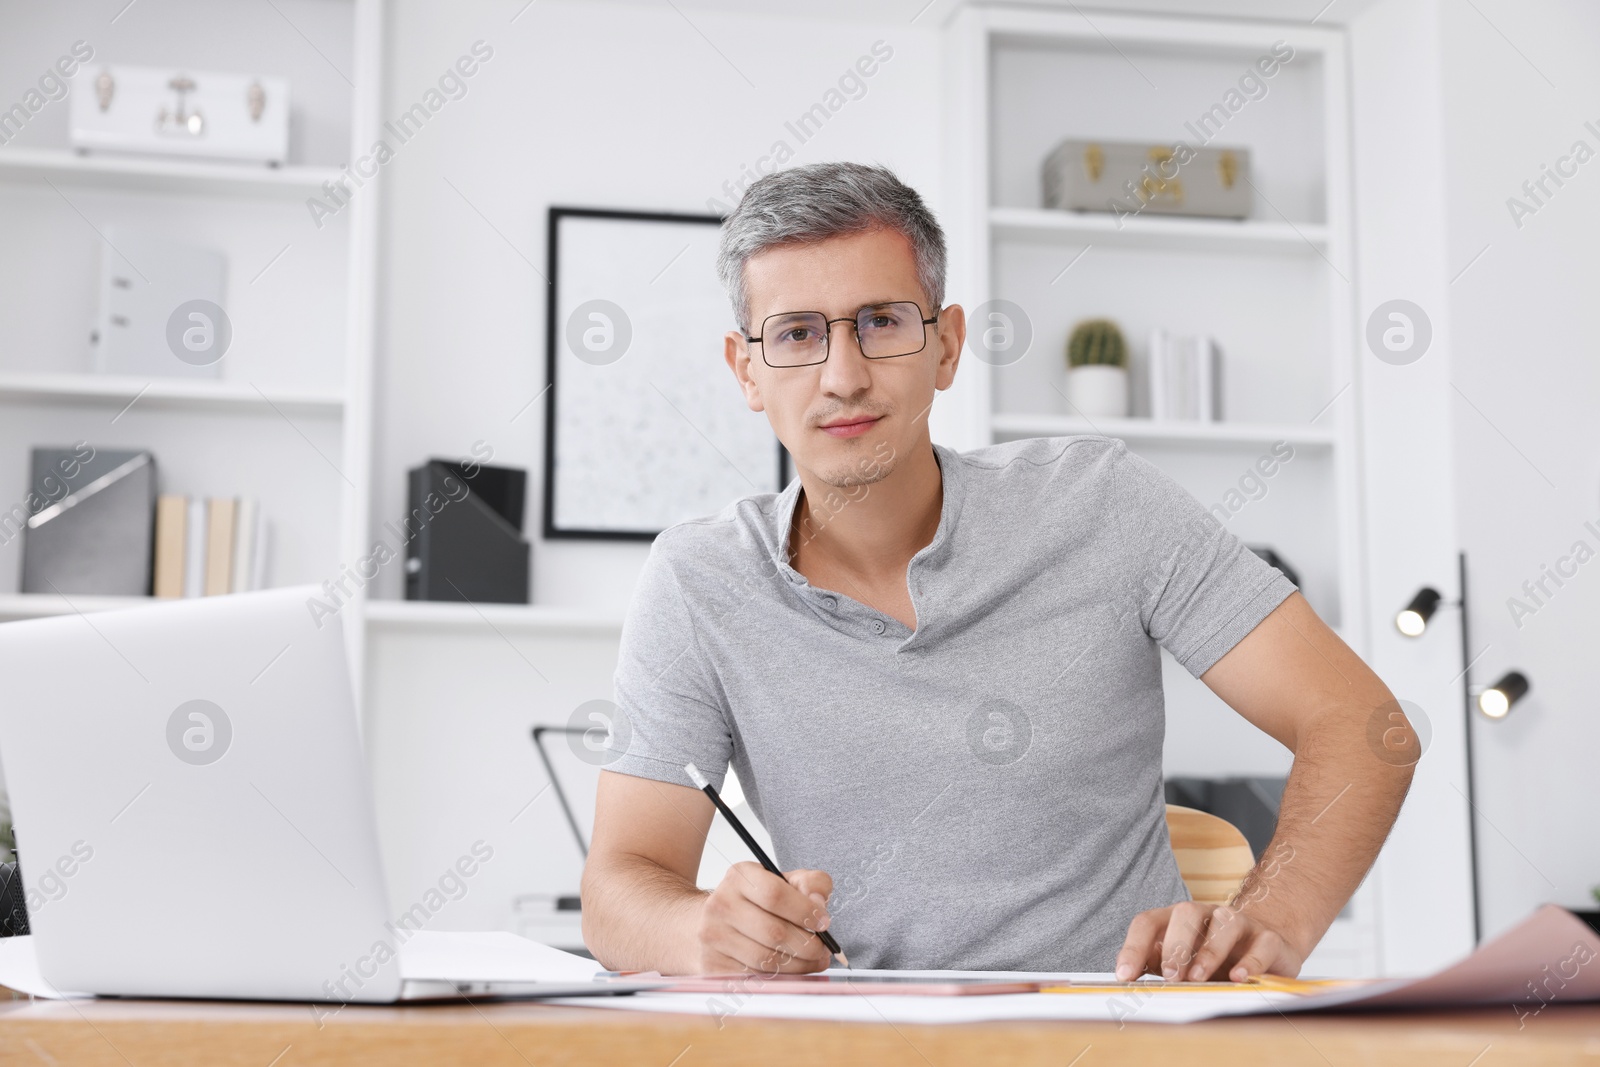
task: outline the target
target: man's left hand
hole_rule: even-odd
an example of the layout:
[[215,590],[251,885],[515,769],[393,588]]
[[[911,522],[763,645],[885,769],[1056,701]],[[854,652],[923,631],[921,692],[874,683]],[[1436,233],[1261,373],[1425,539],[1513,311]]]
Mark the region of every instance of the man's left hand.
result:
[[1170,981],[1198,981],[1217,976],[1217,980],[1244,982],[1250,975],[1267,973],[1296,977],[1307,955],[1292,943],[1285,932],[1238,908],[1190,901],[1139,913],[1130,924],[1127,938],[1116,959],[1116,976],[1119,981],[1131,981],[1146,973],[1159,974]]

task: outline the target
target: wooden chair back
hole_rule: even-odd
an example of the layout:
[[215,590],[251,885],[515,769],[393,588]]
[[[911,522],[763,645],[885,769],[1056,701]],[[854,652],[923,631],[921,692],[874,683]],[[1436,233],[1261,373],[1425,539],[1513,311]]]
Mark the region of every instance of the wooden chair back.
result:
[[1255,857],[1247,840],[1239,829],[1220,817],[1188,807],[1167,804],[1166,817],[1172,847],[1180,874],[1194,900],[1202,903],[1227,904],[1237,893],[1244,879],[1255,863]]

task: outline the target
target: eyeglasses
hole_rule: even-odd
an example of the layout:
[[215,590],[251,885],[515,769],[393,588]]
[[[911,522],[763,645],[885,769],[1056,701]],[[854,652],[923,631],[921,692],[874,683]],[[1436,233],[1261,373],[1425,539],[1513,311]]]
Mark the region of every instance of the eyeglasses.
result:
[[924,349],[926,342],[926,325],[937,322],[937,315],[924,319],[919,305],[908,300],[864,306],[852,317],[829,319],[821,311],[794,312],[771,315],[763,319],[761,335],[745,337],[748,342],[763,344],[763,360],[771,367],[790,368],[821,364],[828,358],[831,345],[831,328],[834,323],[847,322],[853,324],[862,355],[869,359],[883,359],[913,354]]

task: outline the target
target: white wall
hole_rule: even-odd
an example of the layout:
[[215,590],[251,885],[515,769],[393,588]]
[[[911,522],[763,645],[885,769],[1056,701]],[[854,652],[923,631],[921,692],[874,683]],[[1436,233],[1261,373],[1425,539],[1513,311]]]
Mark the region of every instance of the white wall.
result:
[[[1452,275],[1448,302],[1455,363],[1451,381],[1460,540],[1468,555],[1473,655],[1485,650],[1472,671],[1473,681],[1487,685],[1508,669],[1522,669],[1532,681],[1531,695],[1502,722],[1480,721],[1474,726],[1479,837],[1487,936],[1505,927],[1544,902],[1596,907],[1588,889],[1600,883],[1595,815],[1599,812],[1600,662],[1600,561],[1591,560],[1536,604],[1521,591],[1581,540],[1600,554],[1600,454],[1594,429],[1600,420],[1600,361],[1596,357],[1593,310],[1600,287],[1594,240],[1600,232],[1600,130],[1600,85],[1593,49],[1600,38],[1600,7],[1577,0],[1534,3],[1476,0],[1443,4],[1445,169]],[[1535,206],[1521,188],[1582,140],[1594,157],[1517,225],[1506,205],[1512,196]],[[1518,596],[1538,610],[1516,622],[1507,604]],[[1437,197],[1438,190],[1414,189],[1408,195],[1419,202]]]
[[[539,1],[513,21],[517,4],[401,2],[390,5],[385,119],[410,107],[479,38],[495,49],[460,100],[452,100],[385,167],[374,524],[403,513],[405,470],[431,455],[464,456],[478,439],[493,443],[496,463],[525,467],[530,475],[527,528],[537,529],[542,478],[543,402],[514,417],[545,385],[545,211],[550,204],[702,212],[781,138],[789,143],[795,164],[842,158],[884,162],[940,207],[939,45],[932,27],[840,20],[827,22],[681,7]],[[503,637],[484,627],[471,644],[420,642],[404,630],[373,630],[368,678],[375,679],[367,726],[394,899],[410,901],[477,837],[494,841],[498,852],[470,893],[438,921],[461,929],[507,926],[514,893],[576,887],[579,862],[548,794],[511,827],[508,819],[544,781],[526,733],[533,722],[563,723],[581,700],[610,696],[609,652],[520,630]],[[621,615],[646,552],[644,544],[550,543],[534,538],[534,601]],[[784,126],[815,103],[880,39],[893,56],[803,145]],[[462,684],[422,690],[405,684],[421,656],[460,663]],[[400,597],[400,575],[392,568],[377,596]]]

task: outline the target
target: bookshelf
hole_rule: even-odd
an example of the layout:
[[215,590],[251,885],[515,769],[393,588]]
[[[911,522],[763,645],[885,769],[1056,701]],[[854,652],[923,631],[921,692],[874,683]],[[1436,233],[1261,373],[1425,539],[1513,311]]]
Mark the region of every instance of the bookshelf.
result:
[[[959,8],[946,23],[947,225],[951,248],[950,299],[968,308],[970,333],[987,300],[1004,299],[1021,308],[1033,335],[1023,358],[992,366],[966,352],[956,384],[934,410],[935,437],[962,449],[1030,437],[1089,433],[1120,438],[1206,503],[1246,499],[1232,492],[1278,440],[1294,446],[1294,458],[1225,521],[1248,544],[1270,545],[1298,570],[1306,599],[1360,653],[1367,643],[1356,436],[1354,308],[1344,34],[1318,26],[1120,15],[999,6]],[[1254,208],[1242,220],[1061,211],[1043,207],[1041,165],[1054,146],[1068,138],[1249,147]],[[1127,418],[1084,418],[1065,401],[1065,341],[1074,322],[1102,316],[1120,323],[1132,354],[1131,385],[1142,385],[1141,361],[1152,329],[1212,336],[1223,351],[1223,422],[1155,421],[1137,393]],[[1251,727],[1163,652],[1167,713],[1165,773],[1211,776],[1286,774],[1293,755]],[[1376,894],[1365,885],[1307,966],[1316,973],[1370,973],[1378,966]],[[1185,125],[1213,104],[1280,39],[1294,55],[1207,140]]]
[[[11,232],[0,246],[0,278],[7,282],[8,313],[0,316],[0,508],[25,499],[28,449],[86,439],[98,448],[149,448],[156,456],[159,491],[196,496],[255,497],[272,524],[271,585],[321,584],[365,545],[370,492],[373,329],[378,183],[370,183],[318,228],[305,204],[373,142],[380,105],[381,0],[330,0],[248,12],[179,0],[158,21],[133,20],[94,39],[88,77],[103,64],[169,65],[212,51],[207,41],[229,40],[224,69],[256,70],[286,76],[293,90],[290,160],[284,167],[73,151],[67,141],[66,101],[53,102],[0,149],[0,210]],[[137,227],[216,248],[228,257],[225,300],[234,338],[215,379],[106,376],[93,372],[91,343],[99,268],[109,226]],[[25,595],[18,592],[21,537],[0,542],[0,621],[149,603],[150,598]],[[66,46],[83,35],[71,12],[51,10],[31,17],[28,34],[0,44],[0,66],[21,70],[51,41]],[[364,628],[359,611],[343,613],[357,696],[364,679]],[[284,46],[287,19],[304,46]],[[81,72],[71,91],[88,91]]]
[[[1364,621],[1353,459],[1356,413],[1350,390],[1355,361],[1343,33],[1326,28],[1177,18],[1103,16],[995,6],[959,10],[946,25],[948,107],[955,132],[948,147],[952,294],[972,312],[988,299],[1009,299],[1028,315],[1034,339],[1024,358],[1000,367],[968,359],[935,432],[964,448],[1033,436],[1098,433],[1119,437],[1208,501],[1237,479],[1260,451],[1283,439],[1298,450],[1281,483],[1230,520],[1246,542],[1271,544],[1300,569],[1306,594],[1326,620],[1360,638]],[[1249,147],[1252,157],[1253,212],[1241,220],[1061,211],[1043,208],[1040,171],[1045,156],[1065,137]],[[1213,336],[1223,351],[1223,422],[1155,421],[1137,394],[1128,417],[1084,419],[1065,401],[1064,343],[1074,321],[1102,315],[1120,322],[1133,354],[1133,387],[1152,328]],[[1191,118],[1230,89],[1277,40],[1287,42],[1294,55],[1206,142],[1194,136]]]

